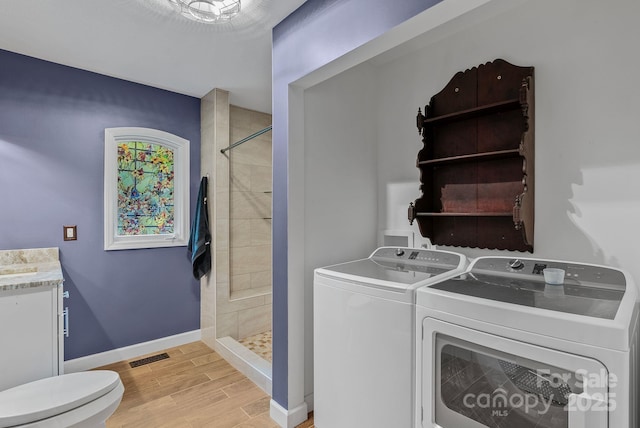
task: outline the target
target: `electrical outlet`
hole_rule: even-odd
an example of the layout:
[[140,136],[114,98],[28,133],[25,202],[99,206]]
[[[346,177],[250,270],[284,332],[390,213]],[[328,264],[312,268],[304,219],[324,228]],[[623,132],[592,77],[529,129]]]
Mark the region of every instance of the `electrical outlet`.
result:
[[63,237],[64,241],[68,241],[77,240],[77,226],[75,225],[73,226],[63,226]]

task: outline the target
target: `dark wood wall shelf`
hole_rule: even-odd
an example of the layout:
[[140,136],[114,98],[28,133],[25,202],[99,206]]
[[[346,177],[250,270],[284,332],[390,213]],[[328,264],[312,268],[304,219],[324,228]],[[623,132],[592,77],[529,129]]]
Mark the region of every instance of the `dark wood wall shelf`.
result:
[[520,156],[520,153],[519,149],[510,149],[508,150],[502,150],[482,153],[478,153],[441,158],[421,161],[418,161],[418,166],[427,165],[443,164],[459,162],[466,162],[470,160],[486,160]]
[[465,213],[447,212],[422,212],[420,213],[416,213],[416,217],[510,217],[514,214],[511,212],[469,212]]
[[533,251],[534,197],[534,67],[520,67],[499,59],[456,74],[441,92],[433,96],[423,112],[418,110],[417,125],[424,147],[419,151],[416,164],[420,171],[422,196],[409,206],[409,222],[417,221],[422,235],[429,238],[434,244],[525,251]]
[[[423,123],[426,124],[445,123],[449,121],[460,120],[480,116],[480,115],[498,112],[520,107],[519,99],[513,99],[476,107],[452,113],[434,117],[423,119]],[[419,108],[419,117],[421,114]]]

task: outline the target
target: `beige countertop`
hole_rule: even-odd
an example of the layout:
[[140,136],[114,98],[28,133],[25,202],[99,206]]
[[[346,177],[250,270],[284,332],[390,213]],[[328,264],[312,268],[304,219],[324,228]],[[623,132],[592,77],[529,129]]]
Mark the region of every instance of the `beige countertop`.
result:
[[59,255],[58,248],[40,248],[36,249],[8,250],[0,251],[0,291],[14,290],[18,289],[61,285],[63,281],[62,269],[59,260]]

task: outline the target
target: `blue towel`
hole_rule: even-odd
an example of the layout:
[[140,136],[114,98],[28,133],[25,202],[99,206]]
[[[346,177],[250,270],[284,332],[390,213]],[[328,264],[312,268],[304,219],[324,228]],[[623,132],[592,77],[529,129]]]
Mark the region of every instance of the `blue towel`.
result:
[[211,240],[207,207],[207,197],[208,177],[203,177],[200,184],[195,216],[191,227],[189,243],[187,248],[191,257],[193,272],[193,276],[198,280],[211,271],[211,252],[210,248]]

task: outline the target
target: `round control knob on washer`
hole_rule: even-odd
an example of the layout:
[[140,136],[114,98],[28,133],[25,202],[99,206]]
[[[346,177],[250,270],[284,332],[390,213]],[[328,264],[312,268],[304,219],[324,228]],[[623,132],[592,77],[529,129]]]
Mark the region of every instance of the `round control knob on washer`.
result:
[[517,259],[513,259],[508,262],[510,268],[515,270],[519,270],[523,268],[524,267],[524,263],[521,260]]
[[395,254],[397,255],[395,256],[401,257],[405,253],[403,249],[401,248],[397,248]]

